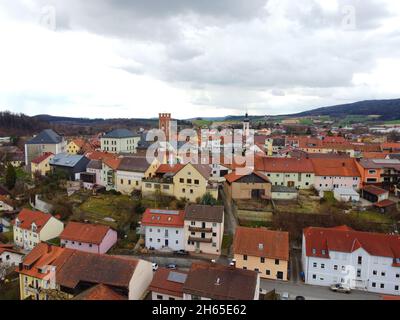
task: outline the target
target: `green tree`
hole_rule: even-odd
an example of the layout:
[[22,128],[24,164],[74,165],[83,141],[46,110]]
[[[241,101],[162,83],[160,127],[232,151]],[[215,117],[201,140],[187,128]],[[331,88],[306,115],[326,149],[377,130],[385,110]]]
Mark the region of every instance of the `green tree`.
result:
[[10,189],[10,190],[14,188],[16,183],[17,177],[15,169],[10,163],[7,167],[5,179],[5,183],[8,189]]
[[208,192],[202,196],[200,200],[200,204],[205,205],[215,205],[217,204],[217,200]]

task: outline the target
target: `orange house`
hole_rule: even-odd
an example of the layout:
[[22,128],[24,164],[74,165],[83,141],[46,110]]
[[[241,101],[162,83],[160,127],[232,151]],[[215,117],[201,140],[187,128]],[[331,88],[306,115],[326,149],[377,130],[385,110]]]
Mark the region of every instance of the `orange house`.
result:
[[363,186],[366,185],[371,184],[378,185],[382,183],[382,179],[383,169],[382,167],[374,163],[372,159],[359,159],[361,160],[355,162],[360,172],[361,176],[361,182]]

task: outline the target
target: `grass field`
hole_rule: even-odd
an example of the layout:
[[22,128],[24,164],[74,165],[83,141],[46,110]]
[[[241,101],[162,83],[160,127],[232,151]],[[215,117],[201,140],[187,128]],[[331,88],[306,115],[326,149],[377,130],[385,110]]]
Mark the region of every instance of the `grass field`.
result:
[[354,212],[350,213],[351,216],[357,219],[362,220],[366,222],[380,223],[389,224],[393,223],[393,220],[389,217],[385,215],[378,212],[372,211],[365,211],[363,212]]
[[[134,214],[132,209],[133,203],[129,196],[117,195],[99,195],[88,198],[83,204],[79,206],[79,209],[72,217],[79,220],[83,214],[85,220],[86,219],[92,222],[96,222],[109,225],[115,228],[119,221],[126,219],[127,216]],[[112,222],[104,220],[106,218],[111,218],[117,222]]]

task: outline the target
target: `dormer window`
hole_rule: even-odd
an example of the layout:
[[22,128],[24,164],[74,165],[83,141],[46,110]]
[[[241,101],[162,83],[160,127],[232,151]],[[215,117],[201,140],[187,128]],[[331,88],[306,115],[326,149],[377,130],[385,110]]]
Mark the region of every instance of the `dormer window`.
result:
[[16,222],[16,226],[19,227],[20,227],[21,223],[19,219],[17,217]]
[[32,232],[36,232],[37,231],[37,227],[35,223],[32,223],[31,230],[32,228]]
[[315,255],[316,253],[316,249],[314,247],[312,250],[312,254]]
[[322,250],[322,255],[326,255],[326,251],[324,250]]

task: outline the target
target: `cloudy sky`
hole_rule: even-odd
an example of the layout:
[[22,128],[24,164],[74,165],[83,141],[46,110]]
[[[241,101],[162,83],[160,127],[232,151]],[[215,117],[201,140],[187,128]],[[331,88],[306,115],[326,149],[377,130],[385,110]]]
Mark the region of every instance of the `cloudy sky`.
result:
[[400,98],[400,0],[125,0],[2,0],[0,4],[0,108],[31,115],[46,114],[82,117],[156,117],[159,112],[171,112],[178,118],[209,116],[239,115],[247,111],[255,115],[292,113],[317,107],[371,99]]

